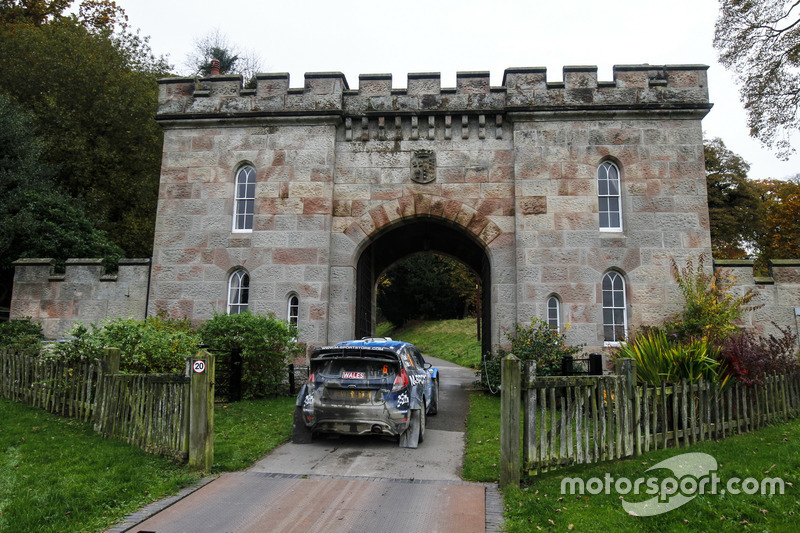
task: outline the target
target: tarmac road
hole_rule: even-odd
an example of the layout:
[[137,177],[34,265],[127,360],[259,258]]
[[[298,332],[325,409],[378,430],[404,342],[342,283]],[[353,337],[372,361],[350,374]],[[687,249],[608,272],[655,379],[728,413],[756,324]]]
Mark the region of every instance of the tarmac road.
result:
[[438,415],[428,417],[425,439],[416,450],[399,448],[397,442],[374,437],[321,437],[308,444],[286,443],[243,472],[224,474],[187,495],[154,507],[164,509],[154,514],[144,510],[113,530],[144,533],[199,532],[353,532],[412,533],[416,531],[467,533],[498,531],[502,513],[502,500],[495,486],[463,482],[460,476],[463,455],[469,388],[475,380],[475,371],[441,360],[425,357],[440,370],[440,406]]

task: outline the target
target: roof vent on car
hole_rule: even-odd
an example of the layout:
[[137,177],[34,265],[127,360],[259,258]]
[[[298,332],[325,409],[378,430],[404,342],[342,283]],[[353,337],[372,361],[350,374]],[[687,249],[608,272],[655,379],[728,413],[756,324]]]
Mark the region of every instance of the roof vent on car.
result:
[[392,341],[392,338],[388,337],[362,337],[361,341],[370,342],[388,342]]

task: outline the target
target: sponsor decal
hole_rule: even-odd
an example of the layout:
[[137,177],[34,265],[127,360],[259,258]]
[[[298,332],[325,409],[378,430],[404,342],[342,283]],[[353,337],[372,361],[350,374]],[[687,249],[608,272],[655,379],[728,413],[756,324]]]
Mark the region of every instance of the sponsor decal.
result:
[[365,377],[365,373],[363,372],[349,371],[343,371],[341,375],[342,379],[364,379]]
[[409,403],[409,398],[408,394],[405,392],[398,396],[397,403],[398,408],[404,405],[408,405]]

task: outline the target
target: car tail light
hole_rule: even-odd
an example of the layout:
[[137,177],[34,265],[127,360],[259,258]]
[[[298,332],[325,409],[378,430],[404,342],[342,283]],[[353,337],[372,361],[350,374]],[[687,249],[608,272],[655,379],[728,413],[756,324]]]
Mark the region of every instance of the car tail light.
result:
[[314,383],[315,381],[315,377],[314,372],[311,372],[309,375],[308,382],[310,383]]
[[401,368],[399,373],[397,374],[392,387],[392,392],[397,391],[405,387],[409,384],[408,376],[404,368]]

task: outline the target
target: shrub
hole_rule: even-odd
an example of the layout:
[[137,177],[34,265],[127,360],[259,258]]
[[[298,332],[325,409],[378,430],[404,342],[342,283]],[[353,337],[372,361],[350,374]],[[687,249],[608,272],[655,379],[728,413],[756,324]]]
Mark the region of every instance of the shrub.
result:
[[91,324],[87,327],[78,321],[67,333],[69,340],[53,344],[51,350],[44,352],[43,356],[58,358],[70,361],[76,361],[84,358],[89,359],[98,359],[102,357],[105,346],[102,343],[98,336],[101,329],[97,324]]
[[93,358],[101,358],[105,347],[112,347],[120,349],[120,371],[131,373],[184,373],[186,357],[193,355],[198,351],[199,338],[187,319],[168,319],[162,314],[149,317],[142,321],[120,318],[112,319],[99,324],[92,324],[88,327],[78,323],[67,333],[72,339],[68,342],[55,344],[52,351],[53,356],[74,360],[82,357]]
[[531,361],[536,362],[536,376],[548,376],[557,375],[561,372],[562,356],[578,354],[584,345],[573,346],[567,345],[565,334],[550,328],[549,324],[540,318],[533,318],[529,326],[515,325],[514,333],[505,333],[511,344],[511,350],[507,351],[503,349],[499,350],[497,355],[485,358],[479,375],[481,383],[495,393],[499,392],[499,388],[494,390],[500,383],[500,360],[507,355],[512,354],[524,362]]
[[115,347],[120,349],[120,370],[124,372],[137,373],[184,373],[186,358],[193,355],[198,351],[199,337],[187,319],[168,319],[164,314],[148,317],[142,321],[118,318],[105,322],[102,329],[97,335],[99,343],[106,347]]
[[288,360],[302,354],[303,348],[295,342],[296,330],[272,315],[266,316],[246,312],[232,315],[218,314],[200,326],[199,333],[201,340],[213,350],[228,351],[235,349],[241,350],[242,360],[242,385],[244,398],[262,397],[281,392],[283,381],[287,373]]
[[728,269],[719,269],[708,273],[704,268],[704,256],[701,255],[695,268],[690,258],[684,268],[679,268],[673,258],[672,269],[684,299],[684,309],[664,325],[668,331],[674,332],[680,340],[689,340],[695,338],[706,338],[713,343],[721,343],[729,335],[737,330],[735,323],[746,311],[756,309],[761,306],[749,306],[750,301],[756,296],[750,289],[742,296],[735,296],[729,292],[735,283],[735,278]]
[[774,325],[781,332],[780,336],[757,336],[748,331],[740,331],[730,336],[722,346],[718,357],[722,363],[727,375],[749,386],[756,384],[762,384],[765,376],[772,374],[795,372],[799,369],[796,343],[796,337],[789,328],[784,328]]
[[638,332],[611,353],[613,358],[632,358],[636,363],[636,371],[638,380],[658,387],[663,380],[669,383],[679,383],[684,378],[691,382],[698,381],[701,377],[706,380],[716,379],[719,365],[716,355],[716,348],[704,338],[681,341],[675,338],[670,339],[663,329],[649,328]]
[[38,322],[34,322],[29,316],[24,318],[11,320],[4,322],[0,322],[0,349],[5,349],[15,352],[29,354],[36,354],[40,353],[41,347],[41,342],[44,338],[41,326]]

